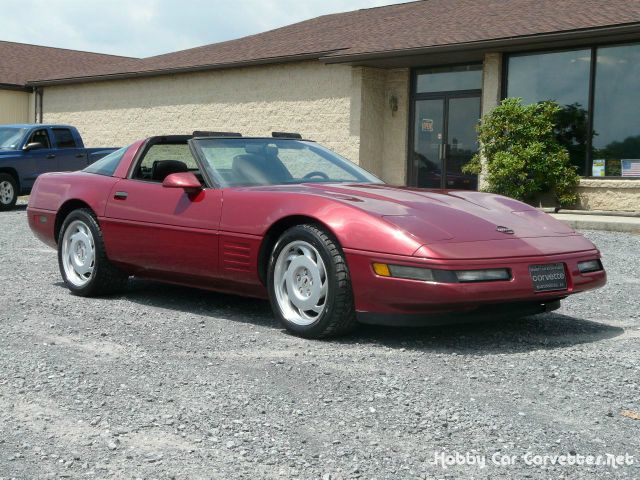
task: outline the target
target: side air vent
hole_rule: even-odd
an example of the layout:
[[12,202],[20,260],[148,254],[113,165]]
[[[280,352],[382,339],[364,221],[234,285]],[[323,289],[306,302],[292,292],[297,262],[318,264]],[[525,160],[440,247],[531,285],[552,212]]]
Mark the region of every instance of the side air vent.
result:
[[236,271],[247,271],[250,269],[251,259],[251,246],[247,243],[241,242],[223,241],[222,248],[222,255],[223,269],[229,271],[229,270]]

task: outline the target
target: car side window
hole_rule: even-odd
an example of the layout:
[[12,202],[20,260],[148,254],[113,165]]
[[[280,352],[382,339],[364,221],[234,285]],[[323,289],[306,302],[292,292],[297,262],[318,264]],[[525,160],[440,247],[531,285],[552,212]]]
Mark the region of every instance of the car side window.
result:
[[132,178],[138,180],[161,183],[170,174],[184,172],[191,172],[195,174],[202,183],[203,181],[199,168],[186,143],[172,144],[166,144],[160,143],[151,146],[140,160],[134,171]]
[[89,173],[93,173],[108,176],[113,176],[119,164],[129,147],[124,147],[111,153],[93,163],[84,169],[83,171]]
[[51,148],[51,144],[48,133],[46,129],[40,129],[33,132],[29,138],[27,144],[32,143],[40,143],[43,147],[47,149]]
[[53,132],[56,142],[57,148],[77,148],[76,142],[70,129],[66,128],[53,128]]

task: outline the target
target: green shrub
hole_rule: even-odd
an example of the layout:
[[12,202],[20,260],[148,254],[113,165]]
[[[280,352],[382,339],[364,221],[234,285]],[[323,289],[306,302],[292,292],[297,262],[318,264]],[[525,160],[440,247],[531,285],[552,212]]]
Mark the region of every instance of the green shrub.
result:
[[562,109],[556,102],[543,102],[524,106],[520,98],[507,98],[489,114],[483,117],[478,127],[480,150],[462,170],[467,173],[479,174],[482,169],[482,158],[486,159],[485,172],[486,185],[483,190],[504,195],[531,203],[540,193],[552,193],[559,206],[570,206],[576,203],[577,199],[576,189],[579,181],[575,166],[571,165],[568,151],[558,140],[555,126]]

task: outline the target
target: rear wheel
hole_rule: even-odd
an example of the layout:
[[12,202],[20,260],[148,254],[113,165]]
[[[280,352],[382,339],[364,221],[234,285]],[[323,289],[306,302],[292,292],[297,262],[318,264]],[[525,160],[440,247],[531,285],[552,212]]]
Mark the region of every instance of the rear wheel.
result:
[[73,293],[83,296],[96,296],[119,292],[123,289],[126,284],[128,276],[112,265],[106,255],[100,227],[92,211],[88,209],[79,209],[71,212],[65,219],[61,228],[58,240],[58,257],[60,270],[65,283]]
[[10,210],[15,206],[18,194],[18,188],[16,180],[12,175],[4,173],[0,173],[0,211]]
[[320,338],[345,334],[352,330],[356,325],[353,297],[349,274],[344,255],[338,245],[326,231],[314,225],[306,224],[292,227],[283,233],[273,249],[269,264],[268,277],[268,287],[271,304],[275,315],[286,329],[295,334],[309,338]]

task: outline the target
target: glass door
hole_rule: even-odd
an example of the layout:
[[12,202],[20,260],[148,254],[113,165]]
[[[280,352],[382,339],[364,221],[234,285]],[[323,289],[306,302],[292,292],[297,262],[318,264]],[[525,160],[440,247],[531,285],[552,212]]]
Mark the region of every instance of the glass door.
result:
[[410,163],[414,185],[425,188],[477,189],[477,176],[464,174],[462,168],[478,150],[476,125],[480,117],[480,95],[468,95],[458,96],[453,93],[440,95],[436,97],[416,100],[414,108],[413,147],[411,154]]
[[444,140],[444,129],[445,99],[437,99],[419,100],[415,102],[414,127],[414,147],[411,153],[411,165],[415,184],[420,187],[431,188],[442,188],[442,178],[444,154],[443,150]]

